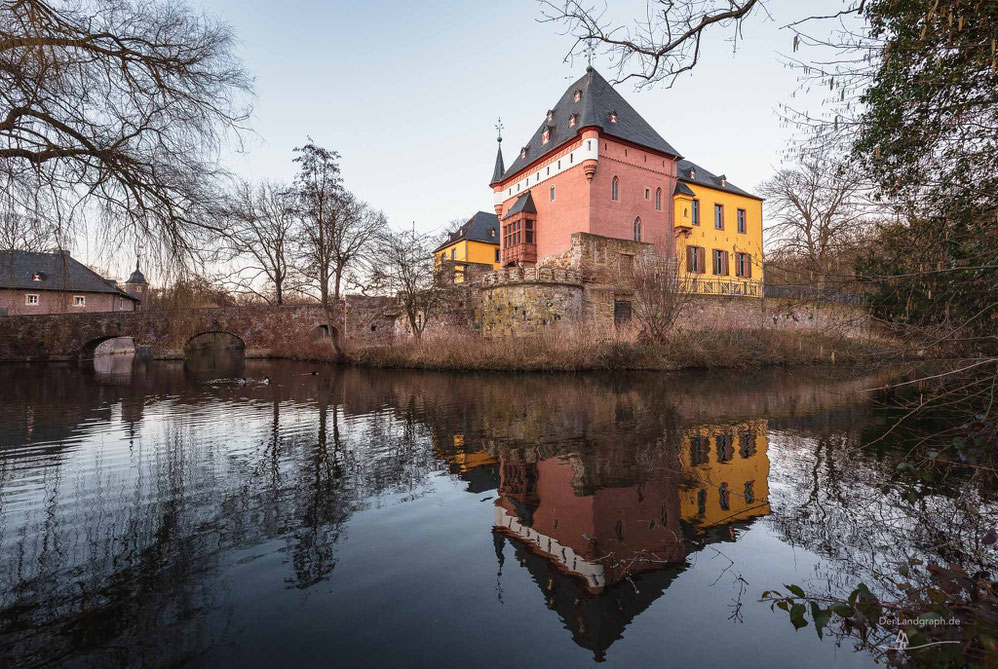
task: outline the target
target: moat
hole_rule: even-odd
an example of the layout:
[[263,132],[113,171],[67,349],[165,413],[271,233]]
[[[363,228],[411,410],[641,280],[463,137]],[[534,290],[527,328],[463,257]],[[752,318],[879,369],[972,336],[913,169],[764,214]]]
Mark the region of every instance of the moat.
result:
[[845,592],[872,577],[886,560],[916,549],[909,529],[876,527],[870,521],[893,474],[889,441],[863,448],[891,423],[868,390],[883,381],[874,374],[837,370],[615,375],[466,375],[355,369],[287,362],[222,361],[212,356],[186,363],[139,362],[117,355],[88,369],[75,365],[0,365],[0,648],[12,666],[287,666],[586,666],[598,661],[621,666],[870,666],[875,656],[808,628],[797,630],[758,598],[767,589],[794,582],[829,592]]

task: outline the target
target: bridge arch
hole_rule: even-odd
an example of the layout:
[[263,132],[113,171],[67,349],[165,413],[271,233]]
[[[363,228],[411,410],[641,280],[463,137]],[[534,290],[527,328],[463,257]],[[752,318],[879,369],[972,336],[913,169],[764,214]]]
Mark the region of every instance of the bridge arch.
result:
[[189,338],[184,347],[185,358],[200,351],[215,350],[221,350],[245,352],[246,344],[242,337],[229,331],[219,330],[211,330],[198,333]]
[[102,344],[113,339],[126,338],[134,340],[134,336],[127,334],[119,334],[115,334],[101,335],[101,336],[91,339],[85,343],[80,350],[78,356],[80,360],[93,360],[96,354],[97,348]]

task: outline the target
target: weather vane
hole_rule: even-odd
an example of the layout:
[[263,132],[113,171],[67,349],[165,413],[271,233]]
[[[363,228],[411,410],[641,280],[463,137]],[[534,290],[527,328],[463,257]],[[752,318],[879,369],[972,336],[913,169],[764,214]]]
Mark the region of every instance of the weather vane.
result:
[[502,139],[501,133],[503,128],[503,125],[501,121],[501,117],[499,117],[495,127],[498,133],[497,141],[501,143]]

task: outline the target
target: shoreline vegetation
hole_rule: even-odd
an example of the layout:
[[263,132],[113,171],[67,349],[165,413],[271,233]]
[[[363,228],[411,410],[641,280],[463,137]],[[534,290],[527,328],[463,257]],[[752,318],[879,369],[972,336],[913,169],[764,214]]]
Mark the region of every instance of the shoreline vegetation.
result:
[[[747,369],[780,366],[855,365],[891,357],[908,358],[899,354],[898,343],[889,339],[851,337],[829,332],[761,329],[675,331],[664,344],[648,343],[628,334],[605,336],[572,331],[547,333],[534,337],[489,338],[441,332],[426,333],[419,341],[409,340],[396,344],[347,349],[347,364],[370,367],[463,371],[563,372],[623,370],[666,371],[719,368]],[[333,350],[320,350],[320,345],[308,351],[291,352],[281,357],[336,362]]]

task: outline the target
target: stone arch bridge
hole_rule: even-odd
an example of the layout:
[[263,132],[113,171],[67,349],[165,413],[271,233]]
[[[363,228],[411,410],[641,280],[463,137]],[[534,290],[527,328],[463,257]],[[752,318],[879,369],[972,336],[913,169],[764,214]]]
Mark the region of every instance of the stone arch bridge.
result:
[[[152,310],[146,311],[0,317],[0,361],[73,360],[90,358],[99,344],[112,338],[131,337],[137,346],[147,347],[155,358],[184,358],[187,343],[199,335],[218,332],[234,335],[244,343],[246,357],[287,356],[306,354],[324,332],[325,317],[321,308],[315,305],[265,306],[206,308],[171,311]],[[365,298],[361,300],[349,300],[336,311],[334,323],[350,339],[361,339],[363,343],[381,343],[393,338],[397,314],[387,298]]]

